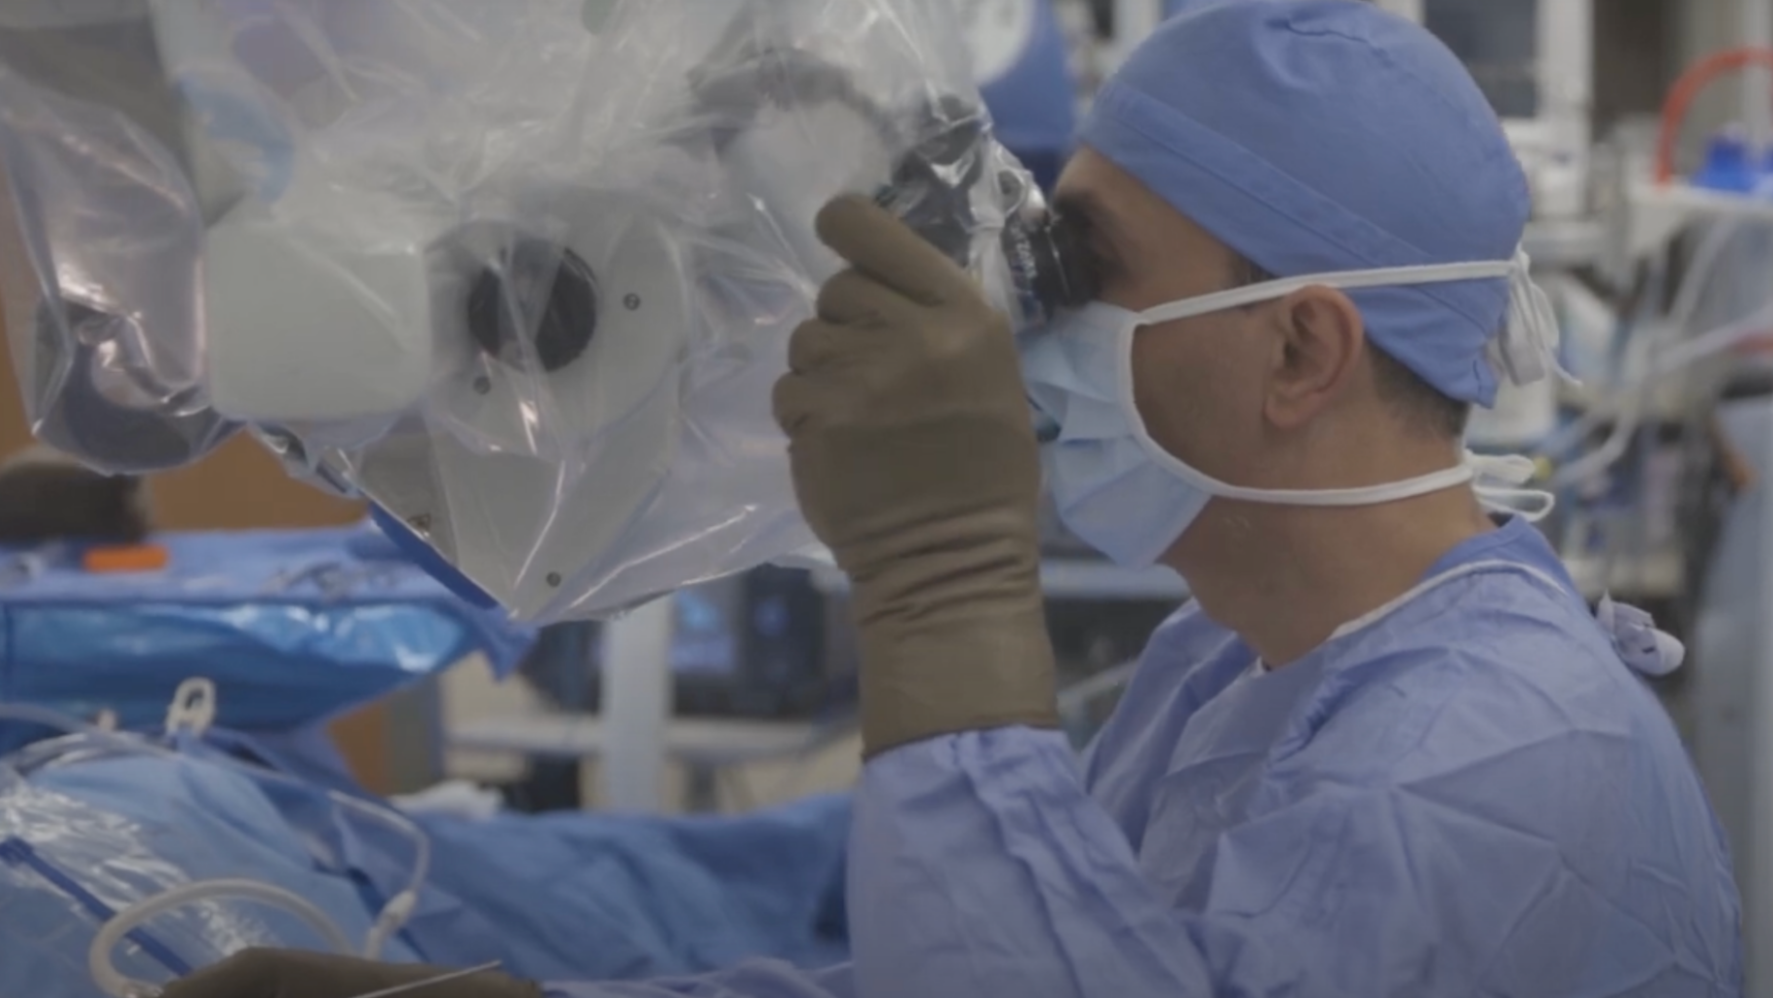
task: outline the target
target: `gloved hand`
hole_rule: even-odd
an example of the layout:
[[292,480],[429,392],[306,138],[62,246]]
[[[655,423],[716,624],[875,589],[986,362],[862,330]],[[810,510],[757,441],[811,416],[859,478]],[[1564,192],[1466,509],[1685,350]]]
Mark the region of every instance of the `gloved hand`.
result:
[[796,493],[805,518],[851,580],[860,640],[863,737],[867,755],[943,734],[1015,725],[1057,727],[1054,667],[1039,584],[1038,509],[1040,462],[1012,331],[969,276],[891,215],[864,198],[845,197],[828,204],[816,221],[819,238],[853,265],[823,287],[815,317],[797,329],[790,343],[789,372],[775,388],[775,416],[788,435]]
[[[417,965],[385,964],[328,954],[251,948],[172,984],[163,993],[162,998],[357,998],[397,986],[428,980],[449,973],[449,969]],[[541,998],[543,992],[537,984],[521,982],[492,970],[414,990],[414,998]]]

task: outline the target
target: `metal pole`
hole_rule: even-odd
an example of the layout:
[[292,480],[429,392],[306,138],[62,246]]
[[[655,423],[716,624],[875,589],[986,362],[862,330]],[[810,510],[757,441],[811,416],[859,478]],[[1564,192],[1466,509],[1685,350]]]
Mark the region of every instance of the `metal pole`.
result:
[[1402,16],[1417,23],[1423,23],[1425,16],[1424,8],[1426,0],[1372,0],[1380,7]]
[[[1745,69],[1741,77],[1743,123],[1752,148],[1765,149],[1773,138],[1773,77],[1765,67],[1753,64]],[[1773,46],[1773,0],[1740,0],[1739,36],[1741,45],[1764,47]]]
[[1153,33],[1162,21],[1165,5],[1164,0],[1114,0],[1114,40],[1111,70],[1118,67],[1137,46]]
[[[1754,623],[1758,632],[1753,646],[1759,653],[1749,680],[1747,736],[1750,758],[1747,769],[1749,786],[1748,821],[1751,841],[1731,844],[1745,853],[1746,878],[1739,878],[1745,915],[1746,972],[1751,990],[1744,993],[1763,994],[1773,967],[1766,944],[1773,935],[1773,828],[1773,615],[1759,614]],[[1773,574],[1773,500],[1762,498],[1757,503],[1760,515],[1760,602],[1765,606]],[[1759,464],[1763,473],[1773,466],[1773,453],[1768,453]],[[1763,446],[1773,446],[1773,434],[1769,434]]]
[[[1773,715],[1773,633],[1773,617],[1760,616],[1759,667],[1752,673],[1748,734],[1750,749],[1750,795],[1748,828],[1753,832],[1749,842],[1735,845],[1747,854],[1745,866],[1750,875],[1742,885],[1747,935],[1747,974],[1750,989],[1764,989],[1773,966],[1764,945],[1773,926],[1773,831],[1773,730],[1767,726]],[[1769,103],[1773,103],[1768,74],[1753,66],[1743,73],[1742,109],[1744,125],[1755,148],[1764,148],[1769,138]],[[1740,0],[1740,44],[1767,45],[1773,32],[1773,0]],[[1762,566],[1773,565],[1768,559],[1773,549],[1773,501],[1761,500]],[[1762,568],[1763,586],[1770,570]],[[1762,465],[1773,468],[1773,458]]]
[[1549,216],[1576,216],[1585,212],[1587,205],[1587,173],[1591,156],[1594,42],[1593,0],[1538,0],[1538,50],[1536,54],[1536,73],[1539,85],[1539,119],[1562,180],[1556,192],[1544,191],[1542,213]]

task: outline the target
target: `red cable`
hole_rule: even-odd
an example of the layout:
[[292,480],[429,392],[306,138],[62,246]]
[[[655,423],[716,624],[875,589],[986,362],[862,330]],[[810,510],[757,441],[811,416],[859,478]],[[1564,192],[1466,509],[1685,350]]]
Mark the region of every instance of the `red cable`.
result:
[[1663,106],[1656,155],[1656,181],[1665,185],[1674,179],[1674,157],[1681,130],[1692,105],[1699,95],[1722,75],[1753,65],[1773,68],[1773,49],[1751,46],[1746,46],[1721,51],[1709,56],[1686,71],[1671,88]]

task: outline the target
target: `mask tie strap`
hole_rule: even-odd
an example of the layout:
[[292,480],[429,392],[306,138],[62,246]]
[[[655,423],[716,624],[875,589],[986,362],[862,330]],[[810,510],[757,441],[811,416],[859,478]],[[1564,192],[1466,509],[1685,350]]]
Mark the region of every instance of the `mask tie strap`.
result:
[[1576,384],[1575,379],[1562,367],[1558,354],[1561,332],[1558,314],[1548,295],[1531,277],[1531,257],[1521,247],[1516,252],[1509,269],[1510,301],[1503,329],[1491,342],[1488,349],[1489,360],[1496,373],[1516,386],[1532,384],[1554,374],[1567,383]]
[[1530,523],[1538,523],[1551,514],[1556,504],[1555,496],[1548,491],[1526,487],[1538,472],[1534,460],[1521,455],[1483,455],[1467,452],[1466,463],[1473,471],[1475,491],[1481,504],[1488,510],[1516,515]]

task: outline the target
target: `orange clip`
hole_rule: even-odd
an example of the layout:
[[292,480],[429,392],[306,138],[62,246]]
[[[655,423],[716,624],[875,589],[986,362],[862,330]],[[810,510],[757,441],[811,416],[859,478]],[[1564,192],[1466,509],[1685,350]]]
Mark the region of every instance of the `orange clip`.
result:
[[88,573],[124,573],[161,571],[169,564],[169,553],[165,547],[157,544],[140,544],[127,546],[97,547],[89,549],[82,555],[82,566]]

